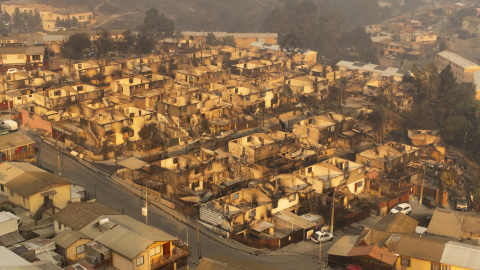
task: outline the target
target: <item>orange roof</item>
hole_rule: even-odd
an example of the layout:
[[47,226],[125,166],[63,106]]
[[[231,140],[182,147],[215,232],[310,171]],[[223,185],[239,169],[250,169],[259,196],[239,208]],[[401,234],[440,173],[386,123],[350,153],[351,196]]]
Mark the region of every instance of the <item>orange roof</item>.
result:
[[396,255],[389,251],[381,248],[376,245],[371,245],[367,246],[359,246],[353,247],[347,255],[349,257],[354,257],[361,256],[371,258],[385,263],[390,265],[394,265],[398,257]]

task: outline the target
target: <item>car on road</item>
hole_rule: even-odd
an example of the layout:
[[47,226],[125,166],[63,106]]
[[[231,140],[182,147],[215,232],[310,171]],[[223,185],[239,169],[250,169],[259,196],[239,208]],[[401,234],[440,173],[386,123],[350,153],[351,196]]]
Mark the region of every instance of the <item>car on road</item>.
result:
[[433,197],[429,196],[424,196],[422,199],[422,204],[429,208],[435,208],[436,206],[436,201]]
[[402,213],[408,215],[410,215],[412,213],[412,209],[410,205],[407,203],[402,203],[400,204],[399,204],[390,210],[390,214]]
[[466,198],[462,197],[456,200],[455,207],[456,210],[464,211],[468,210],[468,204]]
[[334,235],[328,232],[326,232],[318,231],[314,233],[310,239],[315,243],[318,243],[325,242],[333,240],[334,236]]

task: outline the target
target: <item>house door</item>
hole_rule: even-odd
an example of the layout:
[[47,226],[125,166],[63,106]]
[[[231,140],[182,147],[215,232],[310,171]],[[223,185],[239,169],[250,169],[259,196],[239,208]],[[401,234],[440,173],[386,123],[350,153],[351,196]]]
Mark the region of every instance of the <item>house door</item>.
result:
[[170,254],[170,243],[166,243],[164,244],[163,245],[163,255],[165,256],[169,256]]
[[358,182],[356,182],[354,188],[354,192],[357,192],[358,186]]
[[50,196],[44,196],[44,205],[47,205],[50,200],[51,202]]

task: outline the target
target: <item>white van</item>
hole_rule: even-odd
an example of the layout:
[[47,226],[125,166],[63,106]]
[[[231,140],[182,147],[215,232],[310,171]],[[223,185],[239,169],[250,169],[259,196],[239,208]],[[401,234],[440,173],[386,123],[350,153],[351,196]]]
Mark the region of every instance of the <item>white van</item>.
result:
[[5,120],[0,123],[0,126],[8,128],[10,132],[13,131],[14,131],[18,130],[18,123],[12,120]]

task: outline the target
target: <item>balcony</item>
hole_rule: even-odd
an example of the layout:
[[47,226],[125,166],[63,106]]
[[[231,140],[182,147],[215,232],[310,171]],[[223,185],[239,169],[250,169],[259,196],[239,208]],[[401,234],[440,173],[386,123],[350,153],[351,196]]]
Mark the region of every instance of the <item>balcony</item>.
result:
[[180,245],[174,247],[171,254],[157,258],[151,259],[151,268],[149,269],[157,269],[169,264],[172,264],[177,261],[188,256],[189,252],[189,248],[187,244],[181,242]]

